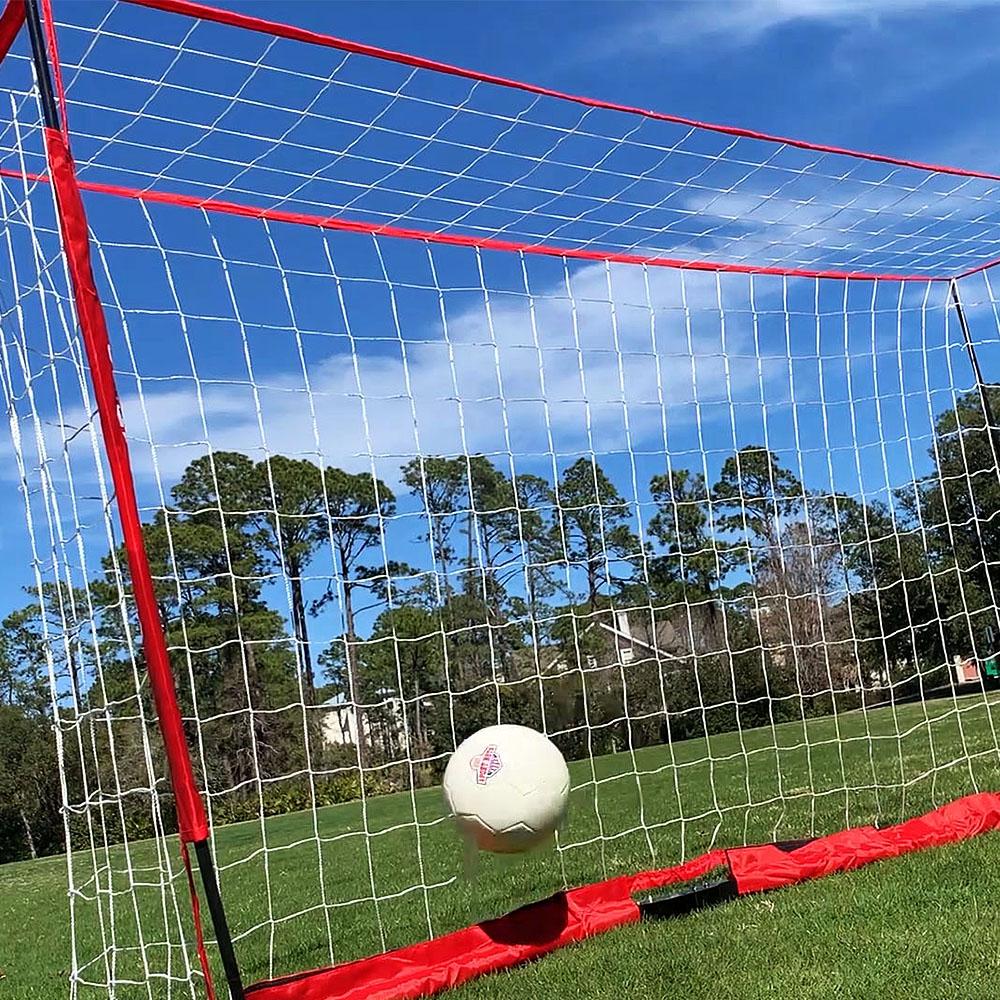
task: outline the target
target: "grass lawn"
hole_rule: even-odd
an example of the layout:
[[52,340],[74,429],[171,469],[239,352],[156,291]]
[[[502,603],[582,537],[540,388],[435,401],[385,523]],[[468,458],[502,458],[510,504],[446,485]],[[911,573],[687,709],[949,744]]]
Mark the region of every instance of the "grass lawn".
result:
[[[444,817],[438,788],[327,808],[318,814],[300,813],[220,829],[216,834],[223,892],[247,981],[353,958],[465,925],[569,885],[677,861],[715,846],[800,837],[873,821],[894,822],[972,790],[1000,788],[997,743],[1000,701],[988,705],[981,695],[849,714],[624,753],[572,765],[574,790],[560,851],[518,860],[484,858],[474,878],[464,876],[461,846]],[[749,898],[681,920],[624,930],[554,955],[527,969],[488,978],[454,994],[463,999],[535,996],[584,998],[610,995],[709,997],[978,997],[991,995],[1000,959],[990,914],[1000,883],[1000,837],[994,836],[766,896]],[[122,1000],[183,995],[163,974],[184,976],[175,910],[186,923],[186,891],[172,842],[165,853],[150,841],[75,856],[77,961],[87,981],[101,982],[112,917],[118,942],[133,946],[116,958],[115,979],[136,981],[116,994]],[[0,867],[0,1000],[46,1000],[66,994],[66,971],[71,965],[64,858]],[[167,865],[174,879],[172,894],[159,890]],[[106,996],[106,990],[82,988],[79,996]],[[158,975],[147,989],[144,962]]]

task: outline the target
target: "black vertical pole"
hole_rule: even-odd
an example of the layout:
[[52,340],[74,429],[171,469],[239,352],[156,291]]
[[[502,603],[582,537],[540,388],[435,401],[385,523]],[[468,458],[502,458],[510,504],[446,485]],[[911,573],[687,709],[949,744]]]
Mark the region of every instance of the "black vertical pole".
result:
[[205,896],[217,942],[217,946],[229,989],[231,1000],[245,1000],[244,988],[219,890],[211,852],[207,839],[193,843],[201,877]]
[[[245,993],[235,955],[231,936],[222,903],[211,853],[207,838],[193,843],[198,863],[206,902],[208,906],[221,960],[223,965],[232,1000],[245,1000]],[[59,109],[56,101],[41,15],[38,6],[38,0],[25,0],[25,14],[32,51],[32,57],[39,94],[43,122],[46,128],[58,131],[60,127]]]
[[56,129],[60,128],[58,110],[54,94],[53,85],[46,52],[46,48],[41,19],[36,0],[25,0],[26,19],[31,45],[33,61],[44,123],[46,127]]
[[965,312],[959,295],[957,282],[952,280],[950,284],[951,296],[962,333],[967,353],[969,357],[987,428],[994,454],[994,465],[1000,469],[1000,441],[998,441],[998,426],[993,411]]
[[[953,279],[950,283],[951,297],[957,316],[972,369],[993,454],[993,464],[1000,479],[1000,434],[974,344],[967,318],[959,294],[957,281]],[[993,656],[997,651],[988,639],[988,655]],[[1000,626],[1000,609],[994,608],[998,626]],[[961,428],[957,426],[956,430],[961,434]],[[992,627],[987,630],[992,634]],[[988,565],[985,572],[989,573]]]

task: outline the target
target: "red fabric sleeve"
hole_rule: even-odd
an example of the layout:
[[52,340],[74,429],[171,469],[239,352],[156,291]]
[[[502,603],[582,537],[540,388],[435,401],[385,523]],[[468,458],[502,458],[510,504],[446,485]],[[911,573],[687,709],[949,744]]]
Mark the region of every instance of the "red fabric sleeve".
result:
[[1000,827],[1000,794],[982,793],[956,800],[930,813],[881,830],[869,826],[850,829],[821,838],[790,852],[784,852],[772,845],[736,849],[728,852],[730,868],[741,895],[785,886],[833,873],[851,870],[875,861],[960,841]]
[[638,920],[640,915],[632,894],[697,878],[727,863],[741,895],[784,886],[835,872],[850,870],[870,862],[957,841],[1000,828],[1000,794],[984,793],[961,798],[928,814],[879,831],[870,825],[825,836],[789,852],[772,845],[710,852],[677,867],[621,877],[564,892],[501,917],[428,941],[362,960],[247,987],[248,1000],[408,1000],[456,986],[482,974],[501,970],[539,957],[562,946]]
[[486,972],[501,970],[539,957],[565,945],[638,920],[640,913],[631,893],[658,886],[693,879],[725,863],[725,853],[716,850],[677,867],[621,877],[559,893],[543,901],[533,903],[496,920],[487,921],[435,939],[343,965],[247,987],[247,996],[253,1000],[407,1000],[451,988]]
[[0,18],[0,62],[5,57],[24,23],[26,15],[25,11],[24,0],[7,0]]
[[207,839],[208,829],[205,811],[196,785],[177,700],[171,669],[143,537],[129,455],[112,367],[107,328],[91,265],[88,228],[72,158],[63,133],[46,127],[45,140],[51,179],[55,190],[62,241],[72,281],[74,300],[100,419],[100,425],[116,495],[137,612],[141,625],[143,649],[174,792],[180,837],[189,843]]

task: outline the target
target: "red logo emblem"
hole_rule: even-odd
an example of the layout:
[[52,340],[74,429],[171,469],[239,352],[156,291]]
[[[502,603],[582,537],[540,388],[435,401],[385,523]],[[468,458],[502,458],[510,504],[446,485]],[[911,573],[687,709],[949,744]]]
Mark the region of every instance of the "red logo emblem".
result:
[[496,746],[489,744],[480,755],[471,759],[470,765],[476,773],[476,784],[484,785],[500,771],[503,765]]

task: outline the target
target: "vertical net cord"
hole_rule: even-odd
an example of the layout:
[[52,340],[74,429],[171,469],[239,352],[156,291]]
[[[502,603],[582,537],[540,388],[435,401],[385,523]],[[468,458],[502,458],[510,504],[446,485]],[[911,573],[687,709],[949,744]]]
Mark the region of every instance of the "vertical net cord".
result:
[[[765,515],[773,525],[774,543],[777,548],[777,589],[783,607],[784,627],[787,631],[787,645],[790,646],[797,687],[801,691],[801,674],[800,653],[792,622],[792,611],[787,576],[785,535],[787,528],[773,463],[768,460],[767,477],[771,493],[770,508]],[[771,438],[771,430],[761,351],[760,315],[755,302],[755,276],[749,276],[748,281],[757,388],[759,394],[762,418],[762,441],[765,454],[774,454]],[[780,747],[775,716],[775,701],[768,669],[762,670],[768,707],[768,723],[773,739],[777,793],[782,807],[772,826],[772,837],[776,837],[783,817],[787,799],[780,759]],[[747,568],[752,578],[766,571],[753,556],[751,546],[747,544]],[[729,354],[725,339],[729,331],[725,319],[726,314],[720,288],[719,307],[723,319],[722,334],[725,354]],[[745,502],[741,512],[743,532],[750,537],[750,526]],[[810,746],[806,738],[807,767],[811,773],[812,766]],[[738,447],[735,419],[732,426],[734,450]],[[749,783],[750,768],[747,764],[747,777],[748,802],[752,800]],[[733,698],[739,702],[734,673]],[[775,557],[769,552],[760,562],[769,561]],[[755,601],[760,609],[759,596],[755,591]],[[748,821],[748,810],[744,815],[744,823]]]
[[[698,390],[694,321],[695,308],[691,300],[692,289],[683,271],[680,275],[680,303],[683,314],[683,342],[688,361],[692,391],[692,405],[701,467],[699,471],[706,485],[711,481],[705,432],[704,404]],[[692,668],[700,715],[700,726],[706,741],[709,781],[712,792],[712,810],[715,820],[710,843],[713,848],[724,823],[723,807],[719,800],[715,778],[717,762],[712,748],[707,710],[708,700],[705,696],[696,641],[696,626],[689,603],[685,601],[685,621],[692,650],[694,654]],[[721,309],[722,295],[720,281],[716,275],[713,285],[713,292],[719,312],[720,341],[723,345],[724,373],[727,401],[727,414],[733,434],[733,445],[736,446],[736,417],[730,385],[732,378],[728,353],[725,349],[724,318]],[[725,665],[734,688],[732,656],[733,645],[728,626],[728,616],[723,612],[722,621]],[[709,501],[707,517],[714,538],[716,527],[716,505]],[[722,555],[715,545],[715,568],[722,579]],[[740,751],[745,761],[749,759],[742,733],[739,731]],[[677,504],[672,504],[672,512],[679,535],[679,509]],[[665,447],[667,442],[668,422],[664,417],[663,431]],[[686,825],[683,809],[680,814],[682,827]],[[749,790],[745,779],[744,785],[749,800]],[[668,475],[672,472],[668,457]],[[678,803],[682,802],[678,791]]]
[[[79,619],[79,611],[66,605],[77,600],[73,585],[73,576],[65,550],[74,546],[85,577],[88,560],[81,534],[75,531],[70,539],[63,536],[62,528],[67,516],[59,511],[59,492],[46,475],[46,484],[42,486],[50,531],[50,547],[57,564],[62,564],[61,577],[56,596],[62,621],[70,626]],[[71,331],[74,325],[64,305],[65,300],[48,272],[50,264],[43,259],[41,246],[35,237],[33,241],[37,280],[46,284],[46,293],[41,300],[48,355],[52,359],[59,356],[59,349],[52,335],[53,326],[62,332],[68,349],[74,360],[74,368],[78,375],[77,384],[83,399],[88,399],[84,360],[79,355],[79,345],[72,342]],[[102,937],[108,944],[103,957],[111,962],[107,976],[114,977],[113,966],[118,958],[113,944],[116,934],[114,892],[112,886],[114,864],[107,842],[103,846],[101,859],[94,853],[94,830],[91,826],[91,843],[96,895],[108,894],[107,930],[103,908],[99,914]],[[121,580],[121,572],[116,558],[110,502],[100,457],[100,445],[93,430],[86,436],[91,445],[101,495],[105,500],[103,521],[114,559],[116,579]],[[68,871],[70,888],[71,924],[75,922],[75,906],[82,894],[74,877],[72,838],[69,820],[75,808],[66,796],[65,773],[60,771],[65,804],[64,825],[66,834]],[[57,644],[56,634],[50,636],[47,615],[42,614],[42,626],[53,701],[57,747],[62,748],[64,723],[60,721],[61,708],[56,697],[57,686],[49,643]],[[83,709],[77,684],[71,686],[74,702],[64,728],[76,732],[82,766],[84,751],[80,722],[72,722],[71,718],[82,719],[93,713],[81,714]],[[72,466],[64,454],[63,474],[69,487],[69,501],[75,523],[80,524],[79,491],[75,486]],[[140,914],[133,896],[132,908],[139,939],[139,952],[146,974],[144,978],[147,990],[151,989],[150,967],[147,961]],[[43,610],[48,600],[38,568],[42,564],[32,532],[32,542],[39,603]],[[74,996],[86,973],[86,964],[80,967],[76,954],[76,939],[74,934],[73,969],[71,976],[71,988]],[[91,629],[91,649],[103,695],[107,700],[107,692],[103,690],[104,676],[100,647]],[[49,465],[44,427],[36,424],[35,443],[43,469]],[[30,400],[34,398],[31,379],[24,350],[18,350],[19,365],[25,380],[25,393]],[[53,377],[51,386],[60,416],[60,426],[68,426],[70,419],[65,414],[58,380]],[[147,775],[155,774],[151,748],[144,729],[143,754]],[[124,790],[116,767],[113,772],[118,801],[119,821],[125,823],[121,808],[124,802]],[[79,651],[71,648],[69,630],[64,628],[61,639],[67,661],[71,663]],[[94,622],[96,611],[89,588],[85,588],[86,611],[84,620]],[[14,405],[15,398],[9,377],[14,368],[9,359],[5,362],[6,386],[10,406]],[[130,881],[137,879],[127,837],[125,841],[125,861]],[[18,271],[8,228],[7,239],[14,286],[18,287]],[[23,208],[30,229],[33,215],[32,204],[25,186]],[[105,718],[106,734],[114,758],[115,736],[109,718]],[[19,466],[23,468],[24,457],[19,432],[14,437]],[[23,146],[18,122],[14,116],[14,129],[18,140],[16,146],[23,163]],[[155,794],[152,799],[159,831],[163,829]],[[60,256],[61,268],[67,287],[71,283],[64,259]],[[129,662],[137,685],[139,681],[138,666],[133,656]],[[29,524],[33,518],[26,491],[25,511]],[[168,920],[166,908],[168,894],[164,892],[163,899],[165,926]],[[161,853],[161,863],[169,865],[169,855]],[[54,323],[49,320],[50,308],[58,314]],[[106,873],[107,885],[100,884],[101,872]],[[179,928],[181,920],[175,906],[174,916]],[[88,796],[102,794],[98,786]],[[96,734],[96,726],[91,729],[92,743]],[[63,760],[63,752],[59,748],[59,759]],[[56,303],[53,307],[49,305],[50,298]],[[92,409],[88,402],[86,408],[89,413]],[[12,421],[16,411],[11,410]],[[118,594],[124,594],[119,585]],[[96,755],[96,746],[90,750]],[[181,954],[186,961],[186,952]],[[84,776],[88,773],[84,765]]]
[[[788,375],[789,397],[792,409],[793,431],[799,478],[801,485],[811,566],[819,584],[826,582],[818,570],[816,560],[813,519],[805,486],[806,480],[802,433],[795,390],[794,369],[794,354],[788,280],[782,279],[781,304]],[[828,640],[823,601],[830,597],[817,586],[816,592],[809,597],[814,601],[820,629],[827,683],[832,696],[837,687],[829,655]],[[809,740],[809,725],[805,709],[806,701],[801,677],[797,678],[803,738],[806,744],[807,766],[811,786],[814,781],[813,755]],[[848,783],[839,720],[834,714],[834,723],[838,749],[838,760],[846,798]],[[843,542],[836,496],[831,475],[831,492],[838,537],[842,548]],[[810,836],[816,833],[816,800],[810,803]],[[818,282],[813,296],[818,295]],[[849,591],[845,581],[845,592]]]
[[[50,530],[50,544],[55,560],[62,563],[56,598],[63,622],[75,623],[79,616],[75,609],[66,606],[75,603],[71,569],[64,552],[71,542],[63,536],[64,515],[59,509],[58,491],[48,480],[43,488],[46,499],[46,509]],[[55,357],[57,351],[52,335],[52,325],[62,331],[68,340],[72,324],[57,289],[51,280],[37,238],[33,242],[38,280],[48,285],[47,290],[56,303],[57,320],[54,325],[49,319],[48,294],[41,301],[47,345],[50,357]],[[92,832],[91,844],[96,895],[106,890],[109,900],[106,930],[103,910],[100,916],[102,937],[113,942],[116,935],[115,903],[112,889],[114,866],[107,844],[103,845],[102,857],[98,858],[94,845]],[[68,631],[62,633],[63,654],[70,666],[71,678],[76,677],[74,661],[78,651]],[[86,775],[86,766],[83,762],[88,749],[95,758],[98,750],[94,744],[98,726],[91,727],[91,748],[85,748],[80,727],[78,723],[75,727],[81,763]],[[75,521],[79,524],[78,493],[73,482],[74,476],[67,462],[63,471],[69,485],[70,503]],[[56,640],[49,638],[47,619],[43,612],[43,634],[46,639],[46,656],[50,671],[50,685],[54,694],[57,688],[48,643]],[[71,684],[73,699],[72,713],[78,720],[83,708],[78,684],[73,680]],[[133,899],[133,915],[139,928],[140,954],[149,979],[139,915]],[[71,989],[75,991],[81,981],[83,970],[79,970],[74,950]],[[36,427],[36,445],[40,456],[46,456],[45,431]],[[117,955],[112,945],[105,953],[105,961],[109,960],[108,975],[113,976]],[[81,566],[86,566],[87,560],[80,535],[76,533],[75,542]],[[17,141],[16,146],[23,168],[23,145],[18,124],[15,117],[14,128]],[[103,686],[100,651],[95,635],[92,650]],[[60,414],[64,413],[58,383],[54,378],[52,387]],[[106,735],[113,752],[115,739],[110,720],[105,719]],[[126,840],[125,859],[130,878],[134,878],[131,854]],[[121,783],[116,768],[113,777],[119,795],[119,818],[124,821],[121,811]],[[87,605],[87,620],[93,621],[95,610],[88,590],[86,595]],[[31,225],[32,207],[25,187],[24,210]],[[89,435],[98,469],[100,470],[98,443],[93,435]],[[67,851],[70,886],[74,886],[72,853]],[[39,581],[38,592],[40,606],[44,607],[46,603],[45,591]],[[71,844],[68,807],[65,824],[67,846]],[[148,770],[152,775],[152,765],[148,744],[144,744]],[[23,356],[20,362],[30,396],[31,390]],[[62,746],[61,723],[56,721],[57,746]],[[64,258],[61,269],[67,285],[71,282]],[[87,389],[81,367],[80,391],[86,397]],[[74,917],[73,906],[79,893],[74,893],[71,887],[71,921]],[[114,536],[110,521],[105,518],[108,540]],[[14,256],[11,251],[11,275],[18,275]],[[58,701],[53,702],[54,719],[60,716]],[[99,785],[87,794],[100,795],[102,790]],[[31,520],[30,503],[26,502],[26,514]],[[106,875],[106,885],[101,885],[101,872]],[[35,550],[36,575],[40,562]],[[102,479],[101,494],[107,496]],[[63,554],[61,558],[55,554],[61,550]],[[48,461],[43,458],[43,465]]]
[[[672,737],[668,704],[668,670],[658,663],[657,680],[660,706],[662,710],[669,749],[669,762],[663,767],[669,767],[672,772],[672,791],[680,821],[679,858],[685,857],[685,839],[687,834],[681,790],[677,755]],[[655,402],[659,410],[658,431],[658,443],[662,444],[665,472],[669,484],[673,482],[674,471],[668,443],[668,425],[665,387],[661,366],[657,363],[655,367]],[[650,350],[653,357],[657,359],[661,356],[656,310],[653,306],[653,298],[648,267],[643,269],[643,303],[649,314],[650,322]],[[685,601],[684,623],[692,652],[696,647],[690,605]],[[679,534],[679,510],[676,504],[671,509],[672,529]]]
[[[950,283],[950,295],[979,400],[989,446],[991,470],[977,469],[975,475],[994,475],[1000,486],[1000,443],[997,438],[1000,433],[980,364],[975,344],[960,294],[958,280]],[[1000,595],[989,572],[989,560],[979,507],[976,501],[974,474],[970,467],[964,434],[958,437],[965,473],[964,478],[975,532],[994,620],[1000,625]],[[971,651],[978,661],[982,661],[976,641],[972,615],[969,611],[966,590],[960,576],[960,592],[967,618]],[[961,709],[955,691],[953,698],[964,750],[969,756]],[[992,714],[988,714],[995,745],[1000,749],[997,730]],[[947,356],[951,384],[955,384],[952,353],[948,351]],[[978,780],[972,771],[970,758],[970,778],[974,787],[978,788]],[[952,394],[956,417],[958,413],[958,400],[953,387]],[[996,645],[986,651],[988,657],[998,652]],[[986,700],[985,686],[982,694]]]
[[[123,305],[114,276],[103,246],[99,243],[94,247],[100,267],[100,274],[109,289],[111,297],[109,308],[116,313],[126,335],[126,344],[133,370],[136,376],[136,392],[146,431],[152,442],[153,433],[135,355],[133,338],[129,335],[130,325],[127,311]],[[201,959],[202,953],[206,954],[202,926],[193,909],[200,903],[196,897],[191,897],[192,913],[195,918],[195,947],[204,971],[205,966]],[[175,541],[167,518],[166,527],[169,565],[176,567],[179,561],[175,549]],[[189,883],[193,876],[186,842],[180,839],[182,863]],[[190,641],[187,635],[187,623],[182,615],[181,627],[184,638],[184,649],[189,675],[191,671]],[[202,773],[207,773],[206,762],[200,726],[197,731],[198,740],[199,762]],[[178,898],[174,894],[172,918],[180,928],[182,920]],[[116,557],[115,569],[117,577],[121,583],[121,594],[125,593],[123,569]],[[163,850],[161,863],[167,867],[173,877],[171,852]],[[198,700],[192,683],[192,711],[195,718],[199,718]],[[161,487],[159,494],[160,505],[164,511],[169,509],[169,502]],[[152,450],[152,457],[157,483],[163,483],[157,467],[156,451]],[[206,785],[206,805],[211,830],[211,799]],[[175,586],[178,600],[183,602],[179,576]],[[140,665],[133,659],[133,666],[136,676],[138,689]],[[150,225],[151,236],[155,242],[156,234],[146,212],[143,216]],[[215,992],[211,979],[206,979],[206,990]],[[146,750],[150,755],[149,773],[153,773],[152,750]],[[166,836],[163,820],[160,815],[158,827]],[[168,919],[166,909],[168,900],[164,899],[164,921]],[[183,961],[188,961],[188,952],[182,948]],[[80,367],[82,372],[86,367],[85,360],[81,359]],[[145,744],[149,742],[144,725]],[[123,607],[123,619],[128,619]]]
[[[246,977],[276,977],[412,945],[558,890],[723,848],[886,823],[995,782],[995,695],[971,675],[999,595],[992,512],[997,445],[983,437],[983,377],[969,378],[948,293],[952,263],[993,256],[994,185],[844,159],[566,103],[351,52],[307,50],[288,40],[117,4],[84,19],[55,3],[64,65],[52,96],[69,113],[95,288],[102,300],[157,610]],[[58,748],[71,874],[72,990],[196,997],[214,942],[201,936],[205,890],[188,905],[170,830],[169,792],[122,547],[72,300],[77,266],[59,249],[63,190],[53,217],[41,131],[22,102],[0,142],[17,142],[19,171],[0,170],[14,308],[2,303],[4,383],[28,518]],[[485,858],[470,888],[436,781],[459,742],[494,722],[528,725],[549,735],[571,764],[570,810],[554,856],[521,860],[517,875]],[[984,362],[994,361],[975,282],[961,284]],[[3,68],[25,68],[18,45]]]

